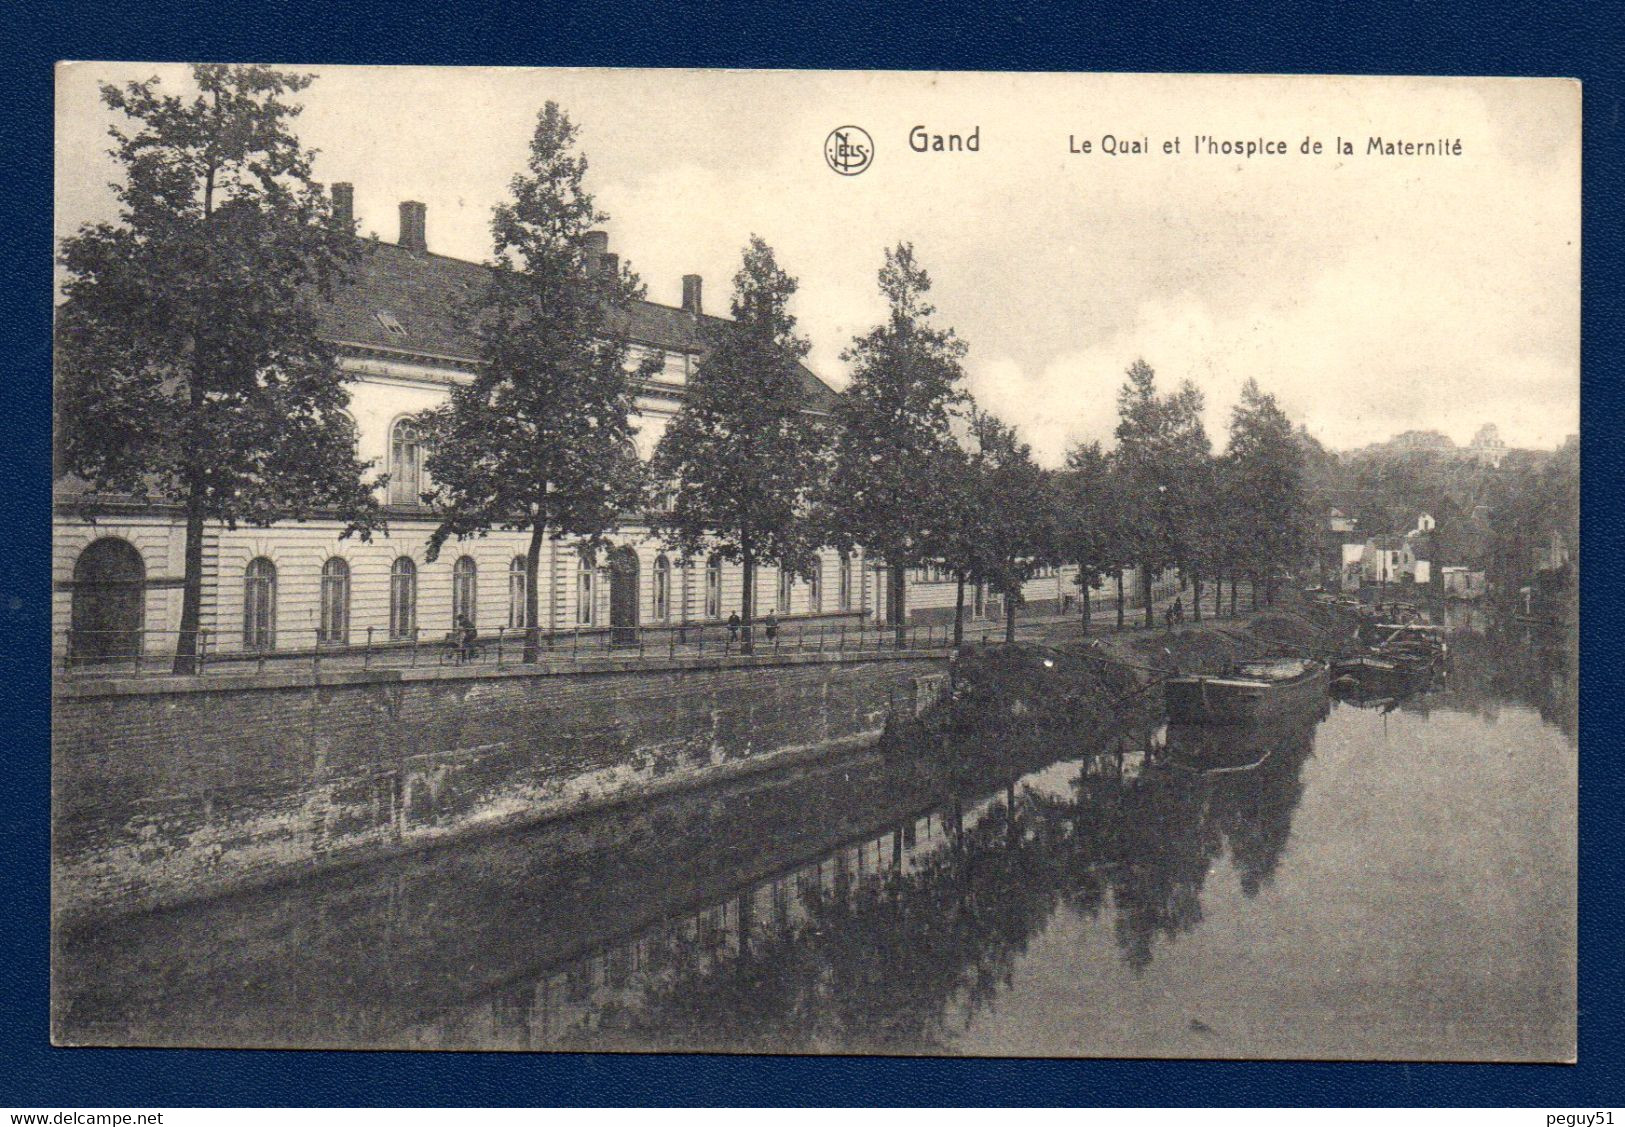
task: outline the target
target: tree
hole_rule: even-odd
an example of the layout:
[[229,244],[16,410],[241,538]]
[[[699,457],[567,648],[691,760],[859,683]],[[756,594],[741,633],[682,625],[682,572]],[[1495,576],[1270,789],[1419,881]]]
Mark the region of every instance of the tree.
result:
[[1142,359],[1127,368],[1127,380],[1119,393],[1119,411],[1114,458],[1122,482],[1127,554],[1141,566],[1147,628],[1155,624],[1151,600],[1153,571],[1169,567],[1189,568],[1202,557],[1201,527],[1213,500],[1205,494],[1211,450],[1201,419],[1203,396],[1187,379],[1174,393],[1157,394],[1153,369]]
[[941,450],[930,475],[940,490],[928,553],[941,561],[956,582],[953,643],[956,648],[963,643],[965,595],[967,582],[980,582],[983,572],[978,536],[983,494],[978,487],[981,473],[980,452],[974,452],[950,441]]
[[574,150],[579,130],[555,103],[548,102],[538,116],[526,169],[511,180],[512,200],[495,207],[492,225],[495,259],[488,284],[466,312],[478,340],[482,363],[471,381],[454,389],[448,401],[425,420],[431,451],[425,463],[432,485],[425,497],[440,521],[427,546],[431,561],[448,539],[484,535],[493,528],[527,530],[525,662],[536,662],[539,650],[538,575],[543,540],[576,538],[585,552],[601,546],[620,514],[639,507],[643,499],[641,467],[632,446],[633,376],[651,374],[659,359],[649,358],[632,373],[625,327],[629,307],[644,291],[628,266],[603,269],[589,252],[589,231],[607,219],[582,185],[589,163]]
[[975,448],[970,485],[974,493],[975,530],[972,537],[975,577],[986,580],[990,590],[1003,596],[1006,620],[1006,642],[1014,642],[1016,611],[1023,601],[1023,584],[1054,559],[1055,534],[1051,504],[1052,488],[1049,477],[1033,458],[1029,444],[1020,441],[1014,429],[989,412],[975,410],[970,417]]
[[1082,595],[1084,631],[1088,631],[1090,614],[1090,589],[1112,572],[1121,577],[1121,569],[1128,561],[1125,555],[1125,519],[1120,486],[1110,455],[1096,442],[1075,446],[1068,454],[1065,469],[1055,477],[1055,510],[1056,548],[1058,556],[1079,566],[1077,581]]
[[878,285],[890,308],[886,321],[855,339],[842,358],[853,365],[853,376],[836,409],[836,436],[823,509],[831,541],[844,548],[859,543],[883,560],[889,571],[888,608],[899,648],[904,644],[906,569],[923,563],[938,532],[938,487],[931,475],[951,437],[950,412],[964,397],[958,388],[966,346],[951,330],[930,323],[935,310],[925,298],[932,286],[928,274],[916,261],[912,245],[906,242],[886,251]]
[[688,384],[685,402],[662,438],[652,467],[655,478],[673,490],[671,507],[656,517],[656,529],[669,545],[691,559],[711,546],[724,558],[743,565],[743,648],[750,649],[757,567],[764,562],[803,572],[815,557],[809,510],[822,468],[822,439],[807,413],[798,367],[811,344],[795,332],[795,319],[786,308],[798,285],[777,263],[769,245],[753,235],[734,280],[732,323],[711,328],[709,350]]
[[1303,484],[1303,451],[1290,421],[1272,395],[1261,392],[1255,380],[1249,379],[1243,387],[1240,401],[1232,410],[1226,459],[1229,474],[1229,515],[1234,524],[1233,537],[1254,575],[1255,591],[1260,575],[1264,580],[1266,601],[1273,601],[1275,571],[1282,565],[1296,561],[1306,549],[1306,501]]
[[310,85],[313,78],[254,66],[194,66],[195,96],[164,94],[157,79],[101,89],[102,102],[134,124],[109,129],[123,181],[113,186],[121,208],[118,223],[87,224],[63,242],[60,259],[69,276],[57,325],[57,473],[79,475],[96,491],[175,501],[186,515],[182,611],[173,669],[188,674],[197,670],[206,522],[263,524],[335,514],[363,538],[382,523],[376,497],[362,479],[370,464],[358,460],[344,376],[332,348],[318,336],[318,315],[361,249],[352,231],[341,228],[291,125],[301,108],[287,99]]

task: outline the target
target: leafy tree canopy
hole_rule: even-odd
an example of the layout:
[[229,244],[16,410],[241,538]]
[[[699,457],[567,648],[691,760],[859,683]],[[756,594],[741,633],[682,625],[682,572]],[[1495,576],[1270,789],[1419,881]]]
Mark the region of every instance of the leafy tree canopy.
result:
[[291,125],[300,108],[288,100],[313,80],[256,66],[194,66],[195,95],[166,94],[155,79],[102,89],[103,102],[131,123],[109,129],[123,179],[114,185],[121,209],[118,223],[88,224],[63,242],[61,259],[69,277],[57,326],[57,471],[82,477],[97,491],[181,501],[199,518],[259,524],[333,510],[363,533],[381,523],[371,489],[360,480],[368,465],[357,460],[344,377],[331,347],[317,335],[320,310],[361,250],[351,231],[340,229]]
[[574,537],[596,545],[621,513],[642,504],[641,472],[633,447],[634,377],[652,372],[659,359],[652,356],[634,371],[624,328],[628,307],[643,295],[641,283],[628,265],[607,269],[592,252],[589,230],[606,220],[583,185],[588,160],[574,150],[579,130],[557,104],[549,101],[538,116],[526,169],[510,182],[511,200],[496,207],[492,224],[495,260],[489,283],[465,311],[479,340],[481,364],[475,376],[427,419],[432,452],[425,462],[433,485],[424,498],[441,519],[428,548],[431,559],[448,538],[481,535],[493,528],[526,529],[555,538]]
[[931,472],[952,439],[951,414],[963,399],[961,362],[967,348],[951,329],[933,324],[934,308],[927,299],[932,283],[908,242],[887,250],[878,285],[888,304],[887,320],[855,339],[842,358],[852,365],[852,379],[837,408],[832,470],[828,488],[831,538],[842,546],[865,544],[895,569],[922,563],[935,534],[938,491]]
[[778,265],[771,247],[753,235],[734,279],[731,323],[714,323],[707,328],[709,350],[688,383],[684,405],[663,436],[653,466],[654,475],[671,494],[670,504],[655,520],[657,531],[669,544],[691,558],[713,550],[727,559],[748,563],[774,562],[800,570],[809,566],[816,543],[807,514],[822,471],[822,436],[808,412],[798,368],[810,346],[787,308],[798,283]]
[[122,179],[113,185],[120,207],[119,222],[88,224],[63,242],[60,259],[69,277],[56,327],[56,470],[85,479],[92,490],[179,502],[186,513],[182,613],[174,669],[193,672],[201,617],[204,522],[256,524],[331,512],[364,536],[383,522],[372,488],[362,480],[369,464],[357,460],[344,375],[331,348],[318,334],[320,310],[361,250],[352,232],[339,226],[291,124],[301,111],[289,98],[308,87],[312,78],[256,66],[194,66],[192,95],[165,93],[156,79],[101,88],[102,101],[126,122],[109,129]]

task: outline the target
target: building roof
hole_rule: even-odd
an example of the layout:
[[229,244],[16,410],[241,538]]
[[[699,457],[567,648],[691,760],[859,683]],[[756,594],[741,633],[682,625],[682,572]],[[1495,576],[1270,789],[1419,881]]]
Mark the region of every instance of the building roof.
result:
[[[456,309],[479,292],[490,272],[489,266],[431,253],[413,251],[392,243],[368,242],[369,248],[323,310],[322,334],[334,342],[384,349],[434,359],[473,363],[479,356],[477,340],[457,318]],[[626,333],[631,340],[671,351],[692,353],[702,357],[706,350],[704,329],[723,328],[733,323],[726,318],[694,315],[685,310],[640,300],[631,306]],[[804,364],[797,367],[811,409],[828,411],[833,405],[837,393]]]

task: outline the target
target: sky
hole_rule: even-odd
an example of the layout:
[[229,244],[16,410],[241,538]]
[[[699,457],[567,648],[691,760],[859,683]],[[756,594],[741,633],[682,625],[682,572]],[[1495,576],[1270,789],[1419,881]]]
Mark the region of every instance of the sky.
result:
[[[1124,368],[1143,357],[1166,387],[1189,378],[1207,397],[1206,425],[1219,447],[1240,386],[1250,376],[1325,445],[1348,450],[1411,429],[1439,429],[1461,444],[1491,421],[1511,446],[1553,447],[1579,428],[1579,85],[1562,80],[927,73],[288,67],[317,75],[297,124],[321,182],[353,182],[361,231],[396,239],[400,200],[426,202],[429,249],[477,261],[490,257],[489,215],[524,162],[537,111],[553,99],[581,126],[589,187],[606,213],[611,246],[641,274],[651,300],[679,304],[682,274],[703,275],[707,311],[726,312],[730,284],[750,235],[762,235],[801,285],[791,308],[813,346],[808,363],[836,388],[848,380],[842,349],[885,314],[875,279],[885,248],[907,239],[932,277],[938,316],[967,342],[966,385],[980,403],[1018,426],[1042,462],[1056,466],[1076,441],[1110,440]],[[117,215],[99,83],[159,77],[166,89],[189,91],[188,69],[171,64],[63,63],[57,73],[57,236]],[[827,135],[853,124],[873,138],[872,163],[858,175],[840,176],[824,161]],[[1366,152],[1371,139],[1461,142],[1461,156],[1378,156]],[[914,152],[908,138],[916,125],[933,134],[977,135],[977,151]],[[1286,155],[1193,152],[1198,134],[1219,140],[1285,142]],[[1102,151],[1105,136],[1146,143],[1145,153]]]

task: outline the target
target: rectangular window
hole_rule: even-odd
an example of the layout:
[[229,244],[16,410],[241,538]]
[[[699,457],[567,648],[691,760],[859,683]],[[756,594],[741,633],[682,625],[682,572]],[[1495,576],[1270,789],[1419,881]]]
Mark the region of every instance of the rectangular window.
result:
[[251,562],[245,576],[244,589],[244,648],[251,651],[267,651],[274,648],[275,598],[275,567],[268,559],[261,557]]
[[391,573],[390,632],[393,639],[408,639],[414,637],[416,629],[416,569],[410,560],[403,557],[396,561]]
[[318,629],[318,642],[333,645],[346,645],[349,639],[350,581],[348,565],[342,559],[335,557],[324,563],[321,579],[320,619]]
[[713,558],[708,564],[706,571],[705,602],[705,617],[713,620],[721,618],[721,582],[722,578],[721,561]]
[[508,624],[509,629],[524,629],[527,624],[527,586],[526,559],[516,557],[511,563],[509,573],[509,603]]
[[577,614],[577,624],[583,626],[591,626],[594,620],[594,602],[595,586],[594,565],[583,562],[578,573]]

